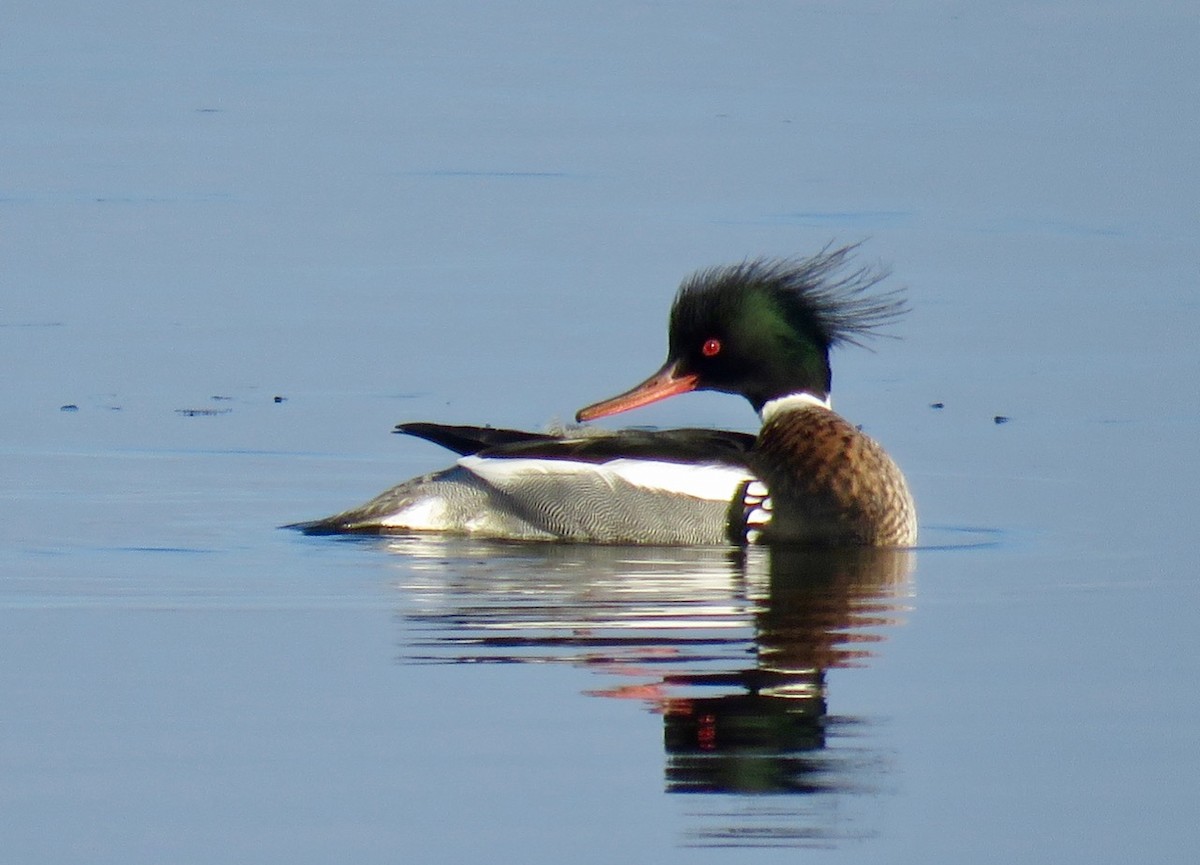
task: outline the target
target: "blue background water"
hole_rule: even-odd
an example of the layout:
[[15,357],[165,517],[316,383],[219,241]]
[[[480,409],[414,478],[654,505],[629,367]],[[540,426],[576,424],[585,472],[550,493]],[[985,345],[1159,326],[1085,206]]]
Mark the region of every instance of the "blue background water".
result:
[[[1194,535],[1200,468],[1197,397],[1200,21],[1192,3],[755,3],[463,3],[8,4],[0,50],[0,400],[0,847],[16,862],[457,861],[486,858],[591,861],[1194,861],[1200,849],[1196,820],[1200,653]],[[666,793],[679,762],[664,743],[677,707],[704,702],[694,677],[737,670],[769,641],[763,616],[782,609],[762,560],[738,566],[716,551],[562,550],[306,539],[272,527],[334,511],[448,459],[434,448],[387,434],[394,422],[415,419],[538,427],[638,381],[661,362],[673,286],[693,268],[756,255],[809,254],[833,239],[865,242],[862,255],[891,265],[914,308],[894,339],[835,356],[836,406],[887,445],[911,477],[926,539],[911,576],[867,590],[862,614],[834,616],[831,631],[863,640],[870,653],[827,666],[824,746],[810,753],[819,790],[784,794]],[[630,423],[754,428],[749,407],[723,395],[695,395],[645,409]]]

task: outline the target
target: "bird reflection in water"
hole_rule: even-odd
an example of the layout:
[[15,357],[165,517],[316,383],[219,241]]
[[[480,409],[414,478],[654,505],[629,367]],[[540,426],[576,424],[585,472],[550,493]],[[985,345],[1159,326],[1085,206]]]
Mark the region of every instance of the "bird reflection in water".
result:
[[[699,814],[701,826],[688,834],[688,843],[703,846],[815,846],[864,831],[845,815],[823,820],[817,802],[879,792],[890,768],[887,756],[870,749],[869,721],[829,713],[826,675],[828,670],[864,665],[910,605],[913,555],[906,551],[617,547],[495,544],[443,539],[392,539],[387,546],[406,557],[404,588],[411,602],[404,660],[411,663],[564,662],[593,669],[616,681],[587,693],[641,701],[663,717],[667,791],[738,796],[740,807],[726,801],[716,812]],[[780,807],[781,799],[760,794],[796,794],[805,807]]]

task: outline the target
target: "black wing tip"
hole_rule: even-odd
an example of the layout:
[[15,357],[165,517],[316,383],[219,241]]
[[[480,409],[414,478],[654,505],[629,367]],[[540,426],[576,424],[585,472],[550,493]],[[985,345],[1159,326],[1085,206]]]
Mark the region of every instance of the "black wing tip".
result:
[[556,440],[559,436],[552,434],[531,432],[490,426],[452,425],[427,422],[409,422],[396,425],[393,432],[415,436],[464,456],[473,455],[489,449]]
[[429,422],[406,422],[395,425],[393,433],[408,435],[418,438],[447,449],[462,456],[474,454],[487,446],[486,440],[487,428],[480,427],[447,425]]

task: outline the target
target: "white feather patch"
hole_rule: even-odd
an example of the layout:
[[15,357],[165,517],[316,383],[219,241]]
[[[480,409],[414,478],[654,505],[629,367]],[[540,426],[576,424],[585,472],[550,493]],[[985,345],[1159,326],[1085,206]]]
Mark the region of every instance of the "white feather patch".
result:
[[585,476],[598,477],[611,485],[618,480],[640,488],[706,500],[727,502],[733,499],[741,484],[754,478],[745,469],[730,465],[681,463],[644,459],[620,458],[601,463],[589,463],[580,461],[530,458],[495,458],[468,456],[460,459],[457,463],[498,488],[509,489],[536,475]]
[[765,403],[761,409],[760,416],[764,423],[779,412],[809,406],[815,406],[827,409],[832,409],[830,398],[823,399],[807,392],[798,392],[773,399]]
[[400,510],[378,520],[378,525],[382,526],[435,531],[448,529],[446,520],[447,512],[446,502],[441,497],[431,496],[419,500]]

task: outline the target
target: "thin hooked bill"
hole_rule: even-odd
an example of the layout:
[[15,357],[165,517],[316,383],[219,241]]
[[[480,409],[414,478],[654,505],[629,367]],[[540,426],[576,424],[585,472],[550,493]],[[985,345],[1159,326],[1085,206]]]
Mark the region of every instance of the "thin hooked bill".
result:
[[577,422],[589,421],[637,408],[676,395],[695,390],[699,382],[699,377],[694,374],[679,374],[676,361],[668,361],[662,368],[645,381],[624,393],[581,409],[576,416]]

